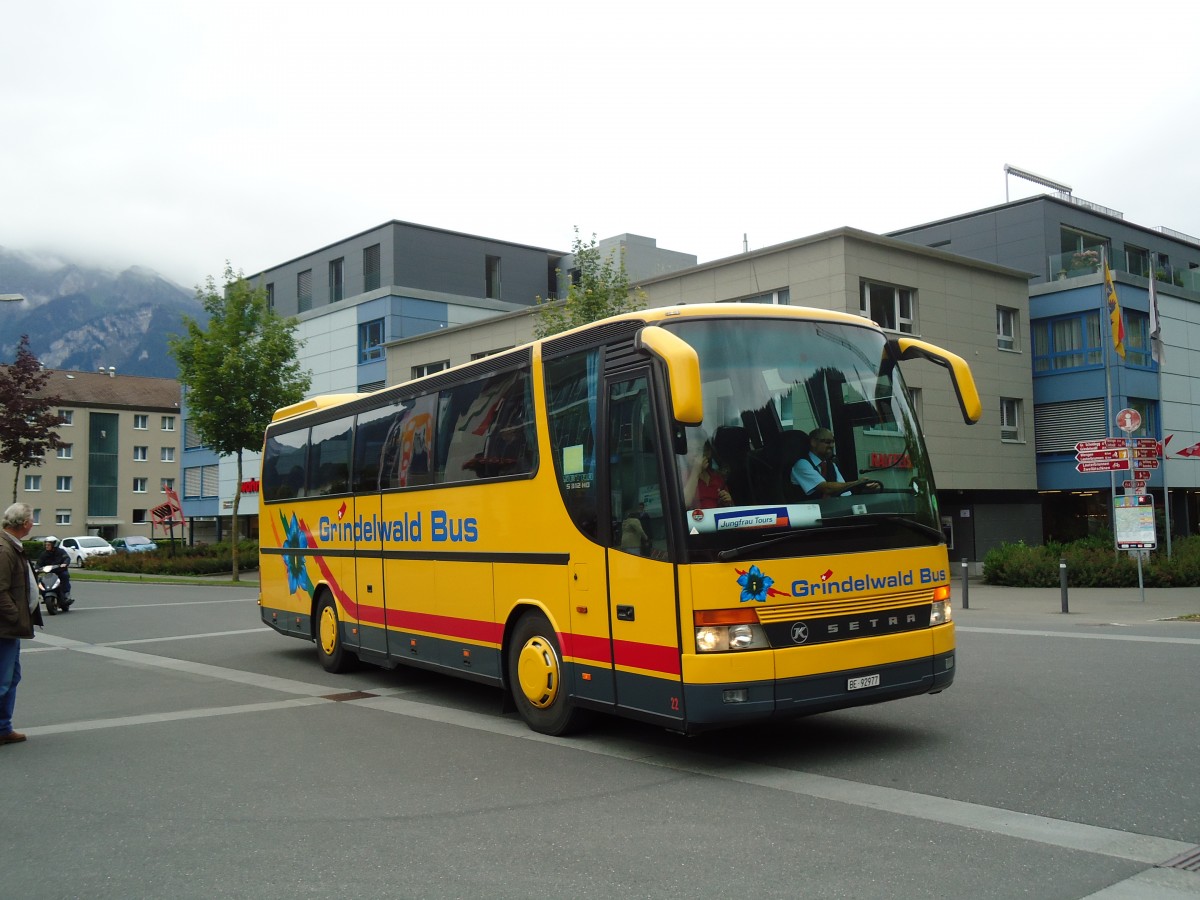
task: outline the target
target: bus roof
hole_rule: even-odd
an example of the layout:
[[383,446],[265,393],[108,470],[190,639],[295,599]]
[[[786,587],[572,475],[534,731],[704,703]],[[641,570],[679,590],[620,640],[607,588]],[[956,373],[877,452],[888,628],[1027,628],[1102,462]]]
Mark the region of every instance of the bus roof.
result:
[[[871,320],[856,314],[813,307],[743,303],[687,303],[670,306],[648,308],[628,312],[590,323],[513,348],[497,356],[504,355],[561,338],[566,335],[583,333],[604,324],[621,321],[631,321],[655,324],[690,318],[718,317],[765,318],[783,318],[834,322],[862,327],[880,332],[880,327]],[[280,409],[273,414],[272,423],[339,405],[366,396],[361,393],[342,393],[315,396]],[[435,378],[461,367],[476,364],[478,359],[423,377]]]

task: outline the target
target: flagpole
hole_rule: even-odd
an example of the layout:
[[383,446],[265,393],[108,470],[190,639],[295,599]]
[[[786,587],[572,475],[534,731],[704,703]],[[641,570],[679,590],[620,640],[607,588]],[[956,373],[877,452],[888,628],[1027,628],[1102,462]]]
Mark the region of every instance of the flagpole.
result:
[[1157,301],[1156,274],[1157,254],[1154,254],[1150,265],[1148,295],[1149,323],[1148,332],[1152,361],[1156,367],[1159,416],[1159,430],[1164,436],[1164,440],[1159,442],[1164,496],[1164,523],[1166,534],[1167,559],[1172,557],[1172,541],[1170,511],[1169,486],[1167,474],[1167,453],[1165,443],[1165,407],[1163,402],[1162,379],[1162,368],[1165,355],[1162,350],[1161,335],[1161,326]]
[[[1104,355],[1105,403],[1106,413],[1105,436],[1112,436],[1115,413],[1111,380],[1110,353],[1115,342],[1108,309],[1108,290],[1107,277],[1102,281],[1101,304],[1100,309],[1102,326],[1101,326]],[[1110,470],[1110,499],[1109,504],[1110,528],[1114,535],[1114,555],[1118,557],[1115,540],[1116,531],[1115,512],[1115,471]],[[1101,247],[1101,261],[1105,271],[1107,271],[1107,247]],[[1103,326],[1105,322],[1109,323],[1107,329]]]

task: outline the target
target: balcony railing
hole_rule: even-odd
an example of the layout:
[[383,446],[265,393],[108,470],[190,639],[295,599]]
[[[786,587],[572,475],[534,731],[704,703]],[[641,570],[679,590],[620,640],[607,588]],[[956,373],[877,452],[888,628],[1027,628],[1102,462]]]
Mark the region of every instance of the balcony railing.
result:
[[[1047,260],[1051,280],[1063,280],[1103,273],[1103,251],[1099,248],[1051,255]],[[1154,272],[1156,281],[1200,293],[1200,268],[1191,268],[1169,264],[1159,263]],[[1131,259],[1109,261],[1114,272],[1119,271],[1148,278],[1150,274],[1148,262],[1139,257]]]

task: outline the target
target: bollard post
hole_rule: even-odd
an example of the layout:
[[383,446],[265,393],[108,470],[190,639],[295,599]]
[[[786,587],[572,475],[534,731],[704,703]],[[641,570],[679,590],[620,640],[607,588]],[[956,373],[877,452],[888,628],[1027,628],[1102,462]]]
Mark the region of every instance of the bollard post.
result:
[[962,609],[969,609],[968,567],[968,562],[967,558],[962,558],[961,562],[962,570]]
[[1069,612],[1068,605],[1068,585],[1067,566],[1065,558],[1060,558],[1059,566],[1060,576],[1061,606],[1061,612],[1065,614]]

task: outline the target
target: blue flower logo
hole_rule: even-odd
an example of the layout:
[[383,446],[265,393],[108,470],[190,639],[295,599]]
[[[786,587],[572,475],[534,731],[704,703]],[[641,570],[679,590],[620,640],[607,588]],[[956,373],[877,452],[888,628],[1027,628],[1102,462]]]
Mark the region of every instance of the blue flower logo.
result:
[[[314,586],[307,572],[305,558],[301,552],[296,554],[284,554],[282,558],[287,570],[289,593],[295,595],[301,588],[310,594],[314,593]],[[281,520],[287,534],[282,546],[286,549],[306,550],[308,546],[307,538],[294,513],[289,521],[280,514]]]
[[741,588],[740,602],[747,602],[752,600],[756,602],[766,602],[769,593],[774,580],[765,574],[755,565],[750,568],[748,572],[742,573],[737,580]]

